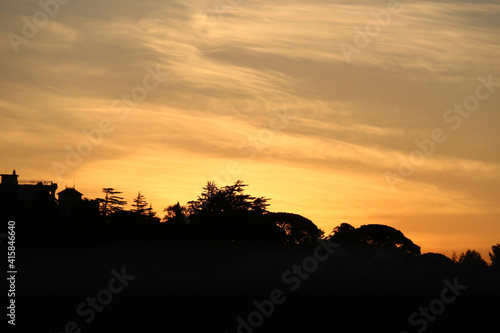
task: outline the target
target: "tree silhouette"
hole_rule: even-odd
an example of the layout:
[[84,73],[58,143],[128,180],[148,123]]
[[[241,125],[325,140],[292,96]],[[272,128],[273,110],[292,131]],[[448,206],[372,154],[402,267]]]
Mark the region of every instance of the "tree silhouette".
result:
[[463,253],[459,256],[458,263],[460,265],[466,267],[483,267],[487,265],[484,259],[482,258],[480,253],[475,250],[471,250],[469,249],[464,253]]
[[145,214],[148,218],[151,221],[155,220],[155,221],[159,222],[160,220],[156,213],[153,209],[152,204],[150,204],[148,208],[145,208]]
[[133,201],[132,206],[133,207],[132,211],[142,215],[147,215],[147,208],[148,204],[145,199],[144,195],[141,194],[139,190],[138,195]]
[[244,188],[249,185],[244,184],[242,180],[238,180],[233,185],[229,185],[219,189],[214,182],[207,182],[207,185],[203,188],[204,192],[196,199],[198,200],[188,202],[188,209],[191,215],[196,215],[200,213],[217,214],[217,213],[243,211],[252,211],[262,213],[266,211],[268,204],[268,198],[260,197],[254,197],[244,193]]
[[355,232],[362,243],[384,247],[394,250],[398,249],[411,254],[420,255],[420,247],[404,236],[402,232],[392,227],[383,225],[373,224],[364,225],[357,229]]
[[320,229],[310,220],[298,214],[284,213],[267,213],[265,216],[285,231],[286,235],[286,239],[285,244],[289,245],[310,244],[318,238],[323,238],[324,232]]
[[498,244],[491,246],[492,252],[489,252],[489,256],[491,261],[491,265],[496,267],[500,267],[500,243],[496,243]]
[[113,188],[103,188],[103,193],[105,193],[105,198],[100,200],[101,204],[100,210],[102,215],[107,216],[110,214],[118,212],[123,210],[123,206],[127,204],[123,197],[118,196],[118,194],[122,194],[122,192],[118,191]]
[[181,206],[178,201],[177,204],[168,206],[168,207],[163,210],[167,214],[163,217],[162,222],[170,222],[178,219],[183,220],[189,213],[189,208],[185,206]]
[[[197,214],[203,211],[208,211],[208,206],[212,199],[219,191],[219,190],[215,183],[208,181],[206,185],[203,188],[203,192],[198,196],[196,200],[190,201],[187,204],[187,211],[189,215],[193,214]],[[172,213],[176,205],[172,205],[170,210]]]
[[451,257],[451,260],[455,263],[459,262],[458,261],[458,258],[456,253],[454,250]]
[[[246,186],[241,179],[233,184],[219,188],[212,182],[207,183],[202,194],[194,201],[188,202],[189,220],[189,228],[194,237],[216,243],[245,244],[254,244],[261,243],[277,245],[283,244],[286,238],[284,231],[272,221],[266,217],[268,198],[252,196],[244,192]],[[181,209],[178,204],[167,209],[170,218],[180,222]]]
[[349,224],[343,222],[340,226],[335,227],[330,238],[334,241],[343,244],[363,244],[373,246],[383,247],[392,250],[399,250],[411,254],[420,255],[420,247],[404,236],[402,232],[390,226],[375,224],[364,225],[356,229]]
[[190,222],[188,218],[188,208],[185,206],[181,206],[178,201],[175,205],[171,205],[163,210],[166,214],[161,221],[163,229],[168,231],[168,235],[178,240],[184,239],[188,233],[188,229]]
[[334,228],[330,236],[332,240],[339,243],[344,244],[354,241],[354,232],[356,229],[351,225],[347,223],[341,223],[340,225]]

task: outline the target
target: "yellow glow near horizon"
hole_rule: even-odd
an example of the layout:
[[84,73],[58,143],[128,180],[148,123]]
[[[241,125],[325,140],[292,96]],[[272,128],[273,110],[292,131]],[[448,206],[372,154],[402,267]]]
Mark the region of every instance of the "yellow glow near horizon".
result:
[[[100,197],[102,187],[115,187],[131,203],[139,190],[160,214],[165,206],[194,199],[209,179],[221,186],[243,179],[251,195],[271,197],[270,210],[302,214],[328,233],[343,221],[358,227],[364,224],[377,223],[393,226],[422,247],[422,252],[460,253],[469,248],[478,250],[487,261],[489,248],[500,241],[500,157],[498,153],[500,88],[499,4],[483,1],[471,3],[451,1],[401,2],[401,8],[391,10],[388,3],[357,0],[290,2],[263,1],[242,2],[230,11],[217,12],[210,3],[202,1],[148,1],[148,6],[130,1],[118,6],[92,0],[61,6],[60,11],[24,43],[13,45],[10,32],[23,37],[23,17],[31,18],[41,8],[35,3],[12,4],[0,10],[2,31],[9,37],[0,40],[2,72],[0,106],[0,163],[18,171],[21,179],[53,179],[62,188],[76,180],[76,188],[90,198]],[[424,149],[415,142],[426,142],[428,153],[417,164],[415,152]],[[435,129],[441,129],[446,141],[429,143]],[[83,151],[78,161],[68,165],[68,153]],[[468,103],[461,111],[454,105]]]

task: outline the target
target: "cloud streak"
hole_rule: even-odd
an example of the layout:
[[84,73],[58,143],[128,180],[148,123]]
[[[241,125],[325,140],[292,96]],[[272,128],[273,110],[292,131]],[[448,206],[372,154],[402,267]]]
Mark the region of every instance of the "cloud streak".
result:
[[[131,198],[139,189],[160,209],[178,200],[187,201],[194,197],[193,188],[198,188],[231,159],[242,162],[242,177],[259,194],[272,196],[275,210],[297,210],[328,231],[343,220],[361,224],[378,221],[412,230],[424,248],[429,219],[448,227],[457,214],[470,214],[483,219],[487,230],[499,214],[491,205],[498,198],[500,159],[497,151],[500,94],[493,94],[436,152],[396,194],[388,193],[382,174],[415,149],[414,138],[425,138],[434,127],[443,125],[442,115],[452,104],[461,102],[476,86],[476,76],[490,74],[500,80],[499,3],[492,1],[402,1],[403,10],[347,65],[339,43],[352,43],[357,30],[373,20],[372,13],[388,7],[386,1],[313,1],[307,2],[245,1],[219,19],[211,1],[101,1],[69,2],[16,55],[6,34],[21,31],[23,17],[30,17],[40,8],[35,1],[0,4],[0,65],[2,69],[0,105],[0,162],[16,167],[23,178],[53,178],[51,162],[64,160],[66,145],[76,145],[83,136],[82,131],[94,128],[103,117],[117,119],[110,105],[142,80],[145,66],[160,65],[170,76],[120,123],[79,167],[61,182],[71,183],[74,176],[87,196],[99,196],[99,187],[118,186]],[[267,127],[273,111],[285,104],[295,118],[250,162],[237,150],[242,141]],[[435,228],[438,239],[445,239],[446,227]],[[458,239],[466,240],[464,232],[457,234],[456,251],[461,251]],[[418,212],[429,210],[429,216]]]

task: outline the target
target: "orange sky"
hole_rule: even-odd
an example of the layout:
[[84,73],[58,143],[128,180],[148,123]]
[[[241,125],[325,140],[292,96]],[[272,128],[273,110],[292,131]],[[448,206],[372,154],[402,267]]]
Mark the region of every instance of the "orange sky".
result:
[[[356,226],[377,222],[398,228],[426,252],[459,253],[473,247],[487,260],[490,246],[500,242],[500,164],[499,143],[500,69],[500,5],[498,1],[401,1],[399,8],[394,2],[366,1],[231,1],[220,0],[226,6],[215,8],[213,1],[74,1],[44,10],[36,1],[8,2],[0,4],[0,27],[5,38],[0,39],[0,89],[0,163],[2,171],[16,169],[21,179],[46,179],[56,181],[60,189],[73,184],[88,198],[98,197],[103,186],[119,188],[130,203],[139,190],[158,212],[179,200],[183,204],[195,198],[208,179],[222,186],[243,178],[251,195],[271,197],[270,210],[298,213],[312,220],[327,233],[344,221]],[[480,80],[494,81],[490,86]]]

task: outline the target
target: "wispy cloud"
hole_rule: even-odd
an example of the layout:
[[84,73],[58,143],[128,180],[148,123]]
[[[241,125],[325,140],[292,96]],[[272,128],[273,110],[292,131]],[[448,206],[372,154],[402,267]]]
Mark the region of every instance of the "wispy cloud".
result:
[[[23,16],[29,18],[41,8],[33,1],[0,4],[0,65],[2,69],[0,105],[0,161],[20,169],[21,176],[52,178],[51,161],[64,159],[66,145],[75,145],[83,136],[82,131],[94,128],[104,116],[115,119],[110,104],[141,81],[146,66],[159,64],[170,76],[121,122],[66,181],[76,176],[88,196],[98,195],[98,185],[122,187],[132,196],[138,187],[158,206],[192,198],[194,189],[229,160],[241,160],[245,167],[241,176],[263,195],[273,196],[276,209],[296,209],[327,229],[339,223],[338,219],[359,221],[372,218],[393,223],[407,219],[410,213],[432,209],[432,221],[442,220],[446,226],[455,218],[438,214],[476,214],[491,222],[498,213],[490,207],[498,197],[500,160],[497,150],[500,93],[492,95],[436,152],[396,194],[387,193],[382,171],[395,165],[415,148],[414,139],[426,137],[436,126],[443,126],[442,113],[473,90],[478,76],[490,73],[500,81],[499,4],[494,1],[401,1],[403,8],[348,65],[338,44],[353,43],[356,31],[374,19],[373,13],[388,7],[386,2],[340,0],[334,1],[245,1],[219,19],[211,1],[102,1],[68,2],[16,55],[6,35],[10,32],[21,33]],[[250,163],[238,151],[239,143],[267,126],[273,109],[285,104],[296,118]],[[428,225],[413,226],[426,218],[415,217],[404,224],[419,236]]]

